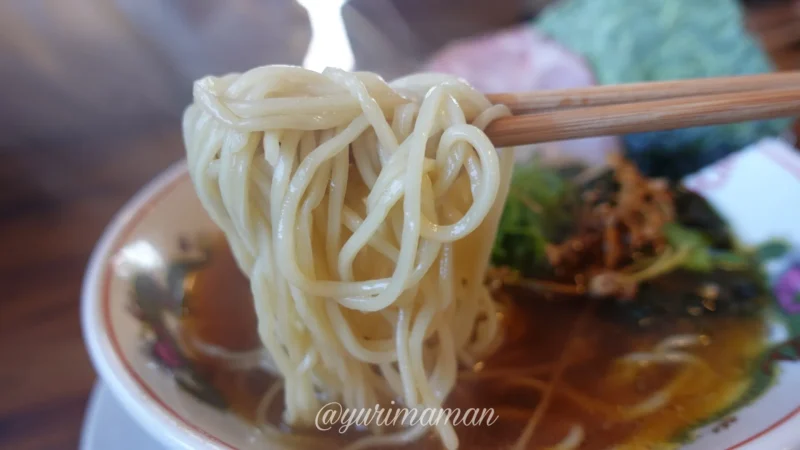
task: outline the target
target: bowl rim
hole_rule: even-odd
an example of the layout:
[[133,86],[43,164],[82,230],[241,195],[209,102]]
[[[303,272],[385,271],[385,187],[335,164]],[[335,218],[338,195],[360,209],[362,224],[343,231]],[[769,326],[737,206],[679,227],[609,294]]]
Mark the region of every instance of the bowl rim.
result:
[[[162,199],[189,177],[188,166],[184,159],[174,163],[139,190],[113,217],[92,251],[83,280],[81,295],[81,322],[83,337],[92,363],[105,385],[109,387],[114,396],[140,425],[155,438],[168,447],[189,450],[238,450],[235,446],[193,424],[163,401],[134,371],[119,349],[113,330],[109,329],[111,308],[103,307],[112,300],[108,291],[113,274],[110,265],[111,258],[125,242],[129,234],[141,220],[154,210]],[[757,449],[766,444],[788,449],[800,449],[800,405],[793,410],[763,429],[728,447],[727,450],[748,449]]]

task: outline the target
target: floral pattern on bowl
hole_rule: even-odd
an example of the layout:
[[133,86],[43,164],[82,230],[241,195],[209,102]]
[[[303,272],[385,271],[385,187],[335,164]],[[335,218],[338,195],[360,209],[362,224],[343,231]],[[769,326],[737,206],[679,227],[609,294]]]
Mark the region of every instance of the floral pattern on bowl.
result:
[[784,310],[791,314],[800,314],[800,260],[788,269],[779,277],[775,287],[775,295]]
[[181,344],[180,333],[177,329],[181,317],[185,312],[183,303],[186,293],[185,285],[188,277],[201,268],[207,263],[210,255],[210,239],[203,237],[192,239],[181,236],[178,241],[181,255],[167,266],[166,284],[148,272],[136,273],[133,278],[129,307],[130,312],[142,323],[142,341],[145,353],[161,368],[173,376],[177,385],[187,393],[215,408],[227,409],[226,401],[214,386],[206,380],[187,355],[185,350]]

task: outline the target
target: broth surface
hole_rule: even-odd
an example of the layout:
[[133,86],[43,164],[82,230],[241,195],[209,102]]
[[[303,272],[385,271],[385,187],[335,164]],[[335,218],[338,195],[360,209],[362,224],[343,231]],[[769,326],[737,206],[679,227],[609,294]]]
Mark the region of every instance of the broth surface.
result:
[[[494,408],[499,418],[493,426],[456,427],[462,449],[506,448],[513,444],[538,405],[559,361],[566,361],[566,367],[529,448],[548,448],[559,443],[575,424],[582,427],[585,439],[579,449],[606,449],[617,445],[632,449],[664,449],[676,446],[668,443],[685,430],[719,413],[739,398],[750,385],[750,369],[765,344],[766,325],[761,317],[692,317],[660,322],[657,326],[641,327],[589,311],[592,302],[587,299],[546,299],[537,295],[507,290],[499,294],[508,306],[504,312],[505,342],[498,352],[463,375],[444,406],[463,408]],[[247,279],[240,273],[226,244],[216,246],[207,265],[187,278],[186,308],[180,331],[196,368],[222,395],[233,412],[254,422],[256,407],[273,379],[262,371],[233,369],[227,362],[192,349],[192,342],[206,342],[235,352],[260,348],[255,315]],[[624,364],[619,359],[636,352],[650,352],[666,338],[689,334],[699,337],[699,344],[679,350],[702,361],[696,364],[674,363]],[[636,415],[636,407],[675,382],[670,400],[652,413]],[[436,438],[430,435],[409,448],[441,448]],[[351,439],[357,432],[341,437],[333,430],[324,433],[330,440]],[[279,400],[268,416],[276,420],[280,417]]]

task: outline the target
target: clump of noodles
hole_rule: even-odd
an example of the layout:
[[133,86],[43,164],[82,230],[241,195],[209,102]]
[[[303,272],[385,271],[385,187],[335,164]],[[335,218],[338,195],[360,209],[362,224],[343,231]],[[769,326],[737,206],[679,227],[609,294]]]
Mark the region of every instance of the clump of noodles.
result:
[[[413,75],[388,84],[372,73],[349,73],[333,69],[318,73],[296,67],[266,66],[240,74],[203,78],[194,84],[194,103],[185,111],[183,129],[190,175],[203,206],[225,234],[241,270],[249,277],[258,317],[259,335],[270,356],[272,370],[283,377],[284,420],[294,426],[313,426],[316,413],[328,401],[340,401],[347,408],[366,408],[393,398],[410,407],[439,407],[455,385],[459,363],[470,364],[497,345],[500,335],[496,306],[483,282],[494,237],[508,188],[513,157],[510,151],[496,150],[481,130],[493,120],[509,113],[506,107],[492,105],[483,95],[455,77],[430,74]],[[368,445],[399,443],[425,431],[410,429],[393,435],[368,437]],[[451,424],[438,423],[437,431],[447,449],[459,446]]]

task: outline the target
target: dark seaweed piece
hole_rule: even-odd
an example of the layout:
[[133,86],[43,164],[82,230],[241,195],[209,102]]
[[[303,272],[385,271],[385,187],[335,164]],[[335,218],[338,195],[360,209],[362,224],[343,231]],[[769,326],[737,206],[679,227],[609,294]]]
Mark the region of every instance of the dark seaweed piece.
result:
[[676,211],[677,221],[682,225],[686,227],[702,230],[703,234],[709,239],[711,246],[715,248],[728,250],[733,247],[733,239],[729,228],[727,224],[703,197],[682,187],[679,187],[674,190],[674,202]]
[[687,142],[679,148],[675,148],[668,146],[655,146],[650,143],[650,133],[641,133],[625,136],[626,158],[634,162],[641,171],[649,177],[662,177],[676,181],[722,159],[726,156],[739,150],[742,146],[721,145],[707,146],[699,142],[693,143]]
[[730,290],[732,299],[739,301],[745,301],[763,294],[760,285],[752,280],[744,279],[732,282]]
[[711,272],[705,273],[688,270],[677,270],[640,285],[635,302],[608,301],[601,304],[599,311],[608,319],[636,326],[657,326],[659,322],[685,317],[718,316],[722,315],[737,316],[749,316],[759,312],[769,297],[769,292],[761,275],[756,270],[730,270],[716,269]]
[[587,192],[591,191],[597,194],[592,204],[598,204],[606,202],[614,202],[614,198],[619,189],[619,185],[615,178],[614,172],[610,170],[606,170],[582,184],[580,188],[580,194],[582,195]]

